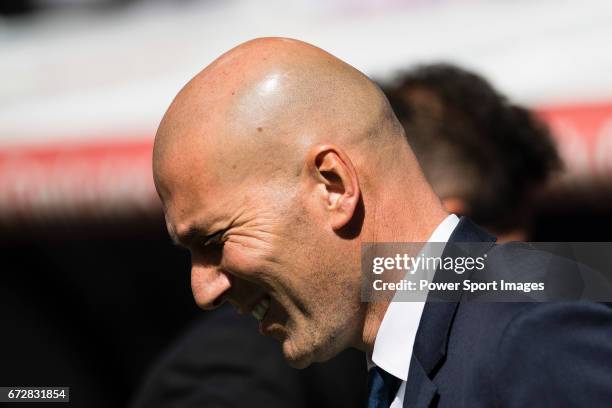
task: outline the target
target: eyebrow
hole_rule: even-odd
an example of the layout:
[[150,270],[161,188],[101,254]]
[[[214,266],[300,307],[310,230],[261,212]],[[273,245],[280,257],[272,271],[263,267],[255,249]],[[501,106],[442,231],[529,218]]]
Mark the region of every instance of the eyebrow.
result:
[[216,234],[215,233],[208,235],[203,235],[197,227],[191,225],[184,234],[178,235],[175,233],[171,234],[172,242],[173,240],[174,245],[188,248],[192,243],[195,240],[199,238],[204,242]]

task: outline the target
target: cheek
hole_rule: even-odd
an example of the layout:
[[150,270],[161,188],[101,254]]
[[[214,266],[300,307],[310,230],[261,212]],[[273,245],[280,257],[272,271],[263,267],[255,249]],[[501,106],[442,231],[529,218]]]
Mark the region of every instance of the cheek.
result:
[[246,277],[255,277],[266,269],[269,259],[269,252],[263,244],[257,245],[254,241],[247,245],[236,240],[228,240],[225,244],[223,251],[222,266],[228,270]]

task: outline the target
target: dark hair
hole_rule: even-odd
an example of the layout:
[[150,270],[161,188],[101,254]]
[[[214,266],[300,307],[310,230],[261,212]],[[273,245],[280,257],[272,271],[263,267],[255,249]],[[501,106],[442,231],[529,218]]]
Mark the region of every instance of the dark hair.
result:
[[449,64],[433,64],[419,66],[403,73],[390,85],[383,88],[398,118],[404,127],[409,142],[414,150],[426,176],[441,199],[451,196],[463,199],[468,204],[468,214],[477,222],[501,232],[507,231],[523,224],[529,209],[534,190],[543,185],[553,171],[561,167],[561,163],[547,127],[525,108],[510,103],[481,76]]

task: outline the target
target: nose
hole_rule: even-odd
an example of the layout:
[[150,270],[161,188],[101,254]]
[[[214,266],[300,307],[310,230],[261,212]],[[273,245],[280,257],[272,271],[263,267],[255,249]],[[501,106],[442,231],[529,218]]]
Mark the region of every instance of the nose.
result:
[[196,303],[199,307],[205,310],[211,310],[217,308],[225,301],[229,291],[232,286],[232,282],[230,276],[216,265],[201,263],[192,258],[191,281],[192,292]]

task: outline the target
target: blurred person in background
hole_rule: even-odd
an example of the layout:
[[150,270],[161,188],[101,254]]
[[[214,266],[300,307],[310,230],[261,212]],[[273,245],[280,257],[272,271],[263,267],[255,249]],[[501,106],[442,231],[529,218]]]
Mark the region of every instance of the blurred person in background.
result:
[[407,137],[427,178],[449,212],[468,216],[497,236],[499,241],[528,240],[530,235],[530,222],[538,194],[548,183],[556,170],[561,169],[561,162],[547,126],[541,122],[526,108],[512,104],[480,75],[450,64],[430,64],[419,66],[405,72],[383,88],[398,118],[406,130]]

